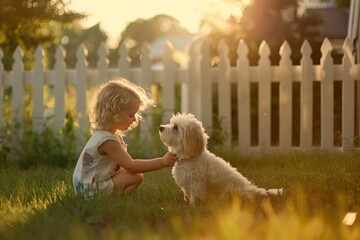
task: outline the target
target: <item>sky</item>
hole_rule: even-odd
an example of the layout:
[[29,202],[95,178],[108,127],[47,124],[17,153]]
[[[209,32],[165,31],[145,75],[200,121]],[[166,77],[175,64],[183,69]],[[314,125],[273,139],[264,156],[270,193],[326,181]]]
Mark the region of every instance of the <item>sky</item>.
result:
[[109,38],[108,41],[109,44],[116,44],[122,31],[126,28],[127,24],[134,21],[139,18],[148,19],[159,14],[166,14],[171,16],[180,21],[181,26],[193,33],[197,32],[200,20],[202,15],[199,9],[203,6],[206,0],[100,0],[70,0],[69,9],[74,11],[87,13],[89,16],[81,22],[84,27],[90,27],[98,23],[101,23],[101,28],[105,31]]

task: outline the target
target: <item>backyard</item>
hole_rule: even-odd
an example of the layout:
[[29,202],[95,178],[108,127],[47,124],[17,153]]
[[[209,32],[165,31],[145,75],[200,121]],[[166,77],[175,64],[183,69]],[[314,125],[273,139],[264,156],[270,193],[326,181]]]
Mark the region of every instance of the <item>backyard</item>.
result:
[[360,155],[356,152],[339,153],[319,152],[304,153],[298,152],[283,154],[277,153],[252,156],[241,155],[236,151],[216,149],[215,152],[226,159],[244,175],[257,185],[265,188],[283,187],[285,191],[283,196],[245,200],[235,198],[229,202],[212,202],[193,208],[184,203],[181,191],[176,185],[171,175],[170,168],[146,174],[143,182],[134,194],[126,197],[117,194],[107,197],[99,195],[91,200],[85,200],[75,196],[71,181],[73,168],[71,163],[65,167],[46,165],[22,167],[17,164],[4,164],[0,170],[0,239],[348,239],[360,239],[360,225],[357,219],[352,225],[344,225],[342,221],[347,212],[360,212]]
[[[356,51],[360,43],[355,41],[359,26],[352,26],[354,35],[331,39],[314,31],[318,20],[307,15],[297,16],[298,1],[254,1],[237,21],[234,14],[223,19],[226,27],[217,27],[206,15],[202,22],[210,29],[195,34],[184,53],[168,42],[160,56],[152,56],[153,45],[148,44],[169,34],[187,32],[170,16],[161,14],[147,20],[141,19],[132,22],[122,31],[116,49],[108,45],[99,23],[88,29],[73,22],[86,17],[81,13],[63,11],[68,7],[61,1],[22,1],[7,1],[1,9],[4,23],[0,32],[0,191],[0,240],[85,239],[196,239],[224,240],[237,239],[285,240],[300,239],[351,240],[360,239],[360,220],[355,218],[360,211],[359,91],[360,67]],[[91,199],[84,199],[75,195],[72,183],[72,175],[83,144],[89,136],[89,105],[94,97],[93,90],[108,79],[122,76],[146,88],[155,100],[157,106],[144,112],[144,122],[125,137],[129,153],[134,159],[146,159],[161,156],[168,150],[159,139],[158,130],[175,112],[188,112],[198,116],[210,137],[207,148],[227,161],[257,186],[265,188],[284,188],[284,195],[244,199],[236,195],[227,201],[211,201],[192,207],[184,202],[182,192],[173,179],[170,168],[147,173],[140,187],[128,197],[118,192],[108,197],[98,193]],[[114,8],[118,17],[123,16],[112,4],[107,6],[106,18]],[[349,16],[349,22],[357,23],[358,13]],[[358,9],[358,1],[352,1],[349,10]],[[186,20],[190,19],[191,10],[186,10]],[[134,18],[141,11],[129,11]],[[351,1],[336,1],[339,5],[344,2],[349,5]],[[168,31],[160,30],[167,24]],[[119,25],[119,19],[111,22]],[[64,29],[62,24],[71,24]]]

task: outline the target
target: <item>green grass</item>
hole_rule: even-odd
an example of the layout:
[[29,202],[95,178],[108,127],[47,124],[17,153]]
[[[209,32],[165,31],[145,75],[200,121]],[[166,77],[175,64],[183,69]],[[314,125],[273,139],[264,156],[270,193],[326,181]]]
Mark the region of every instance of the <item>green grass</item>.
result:
[[217,151],[217,154],[226,158],[245,176],[257,185],[269,188],[284,186],[285,192],[282,197],[258,198],[244,201],[234,198],[231,202],[209,203],[192,209],[183,202],[181,190],[175,185],[169,168],[146,174],[144,181],[133,194],[125,198],[118,194],[108,197],[99,195],[90,201],[76,197],[71,184],[72,168],[62,168],[47,166],[39,166],[23,170],[16,166],[8,165],[0,169],[0,239],[277,239],[360,239],[360,222],[358,218],[352,226],[342,225],[343,218],[348,211],[360,212],[360,153],[353,152],[338,154],[315,152],[311,153],[271,154],[252,157],[241,156],[229,151]]

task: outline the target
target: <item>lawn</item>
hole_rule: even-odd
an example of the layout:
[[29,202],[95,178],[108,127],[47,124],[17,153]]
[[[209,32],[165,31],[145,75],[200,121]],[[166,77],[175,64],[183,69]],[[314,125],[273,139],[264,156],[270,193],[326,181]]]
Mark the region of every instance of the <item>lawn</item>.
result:
[[243,200],[235,198],[230,202],[214,202],[191,208],[183,202],[181,190],[175,185],[170,168],[146,174],[144,181],[134,194],[124,197],[118,194],[108,197],[98,195],[91,201],[75,197],[71,182],[72,167],[65,168],[45,166],[39,166],[23,170],[16,166],[8,165],[0,169],[0,239],[153,239],[331,239],[360,239],[360,222],[358,218],[351,226],[342,224],[343,219],[347,212],[360,212],[360,153],[355,152],[343,153],[334,153],[314,152],[310,154],[300,153],[279,154],[277,153],[250,157],[239,155],[232,151],[217,150],[217,154],[224,157],[244,175],[257,185],[268,188],[284,187],[285,191],[284,196]]

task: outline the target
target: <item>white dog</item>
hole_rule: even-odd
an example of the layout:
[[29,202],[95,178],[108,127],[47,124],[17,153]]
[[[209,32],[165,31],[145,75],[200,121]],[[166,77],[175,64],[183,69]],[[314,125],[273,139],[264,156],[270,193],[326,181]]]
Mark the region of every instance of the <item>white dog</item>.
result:
[[172,173],[176,183],[183,191],[185,201],[194,206],[198,202],[202,202],[211,197],[225,198],[230,196],[235,193],[239,194],[243,197],[247,197],[256,194],[265,196],[268,195],[282,195],[282,189],[271,189],[267,190],[263,188],[258,188],[243,176],[227,162],[221,158],[216,156],[207,150],[207,139],[209,138],[204,129],[201,122],[196,119],[192,114],[175,114],[170,120],[169,124],[160,126],[159,131],[160,137],[164,144],[168,146],[170,151],[177,154],[178,160],[172,169]]

